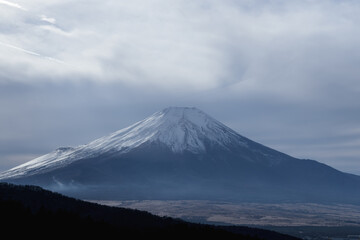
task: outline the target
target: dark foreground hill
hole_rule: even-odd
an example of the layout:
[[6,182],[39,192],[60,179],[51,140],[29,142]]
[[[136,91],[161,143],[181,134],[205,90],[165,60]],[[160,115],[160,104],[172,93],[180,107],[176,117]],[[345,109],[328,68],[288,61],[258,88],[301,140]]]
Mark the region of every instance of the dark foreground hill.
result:
[[180,220],[165,217],[159,217],[146,212],[121,208],[109,207],[74,199],[33,186],[21,186],[4,183],[0,183],[1,235],[9,235],[14,238],[24,236],[42,238],[79,237],[83,238],[88,237],[106,239],[149,238],[151,237],[173,239],[180,239],[192,237],[223,239],[246,239],[291,240],[296,238],[270,231],[252,228],[240,227],[234,227],[231,231],[215,226],[190,223]]

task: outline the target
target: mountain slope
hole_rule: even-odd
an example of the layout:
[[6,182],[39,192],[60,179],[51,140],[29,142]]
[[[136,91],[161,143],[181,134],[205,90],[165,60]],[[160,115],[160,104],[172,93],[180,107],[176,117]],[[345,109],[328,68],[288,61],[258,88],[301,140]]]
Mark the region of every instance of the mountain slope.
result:
[[[28,176],[39,173],[42,173],[63,167],[75,161],[100,156],[106,154],[114,154],[121,155],[148,144],[161,145],[165,148],[169,149],[174,153],[180,154],[185,153],[204,154],[215,148],[228,152],[232,152],[236,149],[248,149],[266,156],[268,161],[272,160],[279,161],[281,154],[277,153],[273,150],[260,146],[253,146],[257,144],[240,135],[231,129],[195,108],[185,108],[171,107],[158,112],[147,118],[128,127],[84,145],[75,148],[69,147],[61,147],[50,153],[23,164],[1,174],[0,178],[14,178]],[[253,161],[257,158],[249,158],[248,161]],[[272,157],[275,152],[276,157]],[[252,148],[248,147],[253,144]]]
[[73,148],[62,148],[5,172],[0,175],[2,181],[40,185],[47,188],[81,198],[104,199],[201,199],[270,202],[334,202],[360,204],[360,177],[338,171],[330,167],[311,160],[300,160],[266,147],[240,135],[196,108],[167,108],[129,127],[84,145]]

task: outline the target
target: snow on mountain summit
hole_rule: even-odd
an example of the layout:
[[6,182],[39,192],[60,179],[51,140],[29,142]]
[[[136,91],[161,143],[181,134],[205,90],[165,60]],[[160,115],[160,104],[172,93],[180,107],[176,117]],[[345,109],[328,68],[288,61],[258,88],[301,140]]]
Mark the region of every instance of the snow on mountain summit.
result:
[[232,141],[236,141],[245,145],[245,142],[241,141],[241,136],[236,133],[232,130],[209,116],[197,108],[175,107],[170,107],[158,112],[143,120],[134,124],[127,128],[118,131],[108,136],[96,140],[87,145],[89,148],[101,150],[114,149],[122,150],[135,148],[146,142],[156,142],[164,144],[170,148],[174,152],[191,151],[189,152],[197,153],[206,151],[206,143],[217,144],[226,147],[226,144]]

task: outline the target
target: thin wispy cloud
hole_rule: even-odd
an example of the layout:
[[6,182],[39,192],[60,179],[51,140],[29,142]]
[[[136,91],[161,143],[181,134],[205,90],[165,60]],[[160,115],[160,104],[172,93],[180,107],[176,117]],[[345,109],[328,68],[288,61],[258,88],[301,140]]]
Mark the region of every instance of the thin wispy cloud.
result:
[[56,19],[50,17],[44,16],[46,15],[41,15],[40,17],[42,21],[52,24],[55,24],[56,23]]
[[61,64],[66,64],[66,63],[58,59],[46,56],[43,55],[38,53],[21,48],[13,45],[2,42],[0,42],[0,45],[23,53],[37,57],[43,58],[48,60],[51,61]]
[[28,10],[20,5],[21,4],[16,3],[3,0],[0,0],[0,4],[6,5],[12,7],[20,9],[24,11],[28,11]]
[[24,48],[17,47],[13,45],[1,42],[0,41],[0,45],[2,45],[2,46],[16,50],[30,55],[41,57],[41,55],[35,52],[23,49]]

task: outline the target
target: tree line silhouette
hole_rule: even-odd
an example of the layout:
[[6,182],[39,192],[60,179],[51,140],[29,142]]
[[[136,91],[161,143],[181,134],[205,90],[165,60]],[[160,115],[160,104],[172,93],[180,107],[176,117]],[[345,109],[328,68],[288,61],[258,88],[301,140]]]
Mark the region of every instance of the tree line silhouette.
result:
[[88,237],[106,239],[121,239],[136,238],[147,239],[153,237],[157,239],[166,239],[204,238],[208,237],[219,239],[245,239],[254,240],[258,239],[279,240],[291,240],[296,238],[270,231],[253,228],[241,227],[218,227],[210,225],[190,223],[177,219],[166,217],[159,217],[143,211],[114,207],[110,207],[87,202],[72,198],[67,197],[60,194],[51,192],[35,186],[22,186],[4,183],[0,183],[0,210],[1,216],[0,220],[1,232],[3,235],[8,234],[12,237],[35,237],[43,239],[47,239],[63,237],[76,237],[83,238]]

